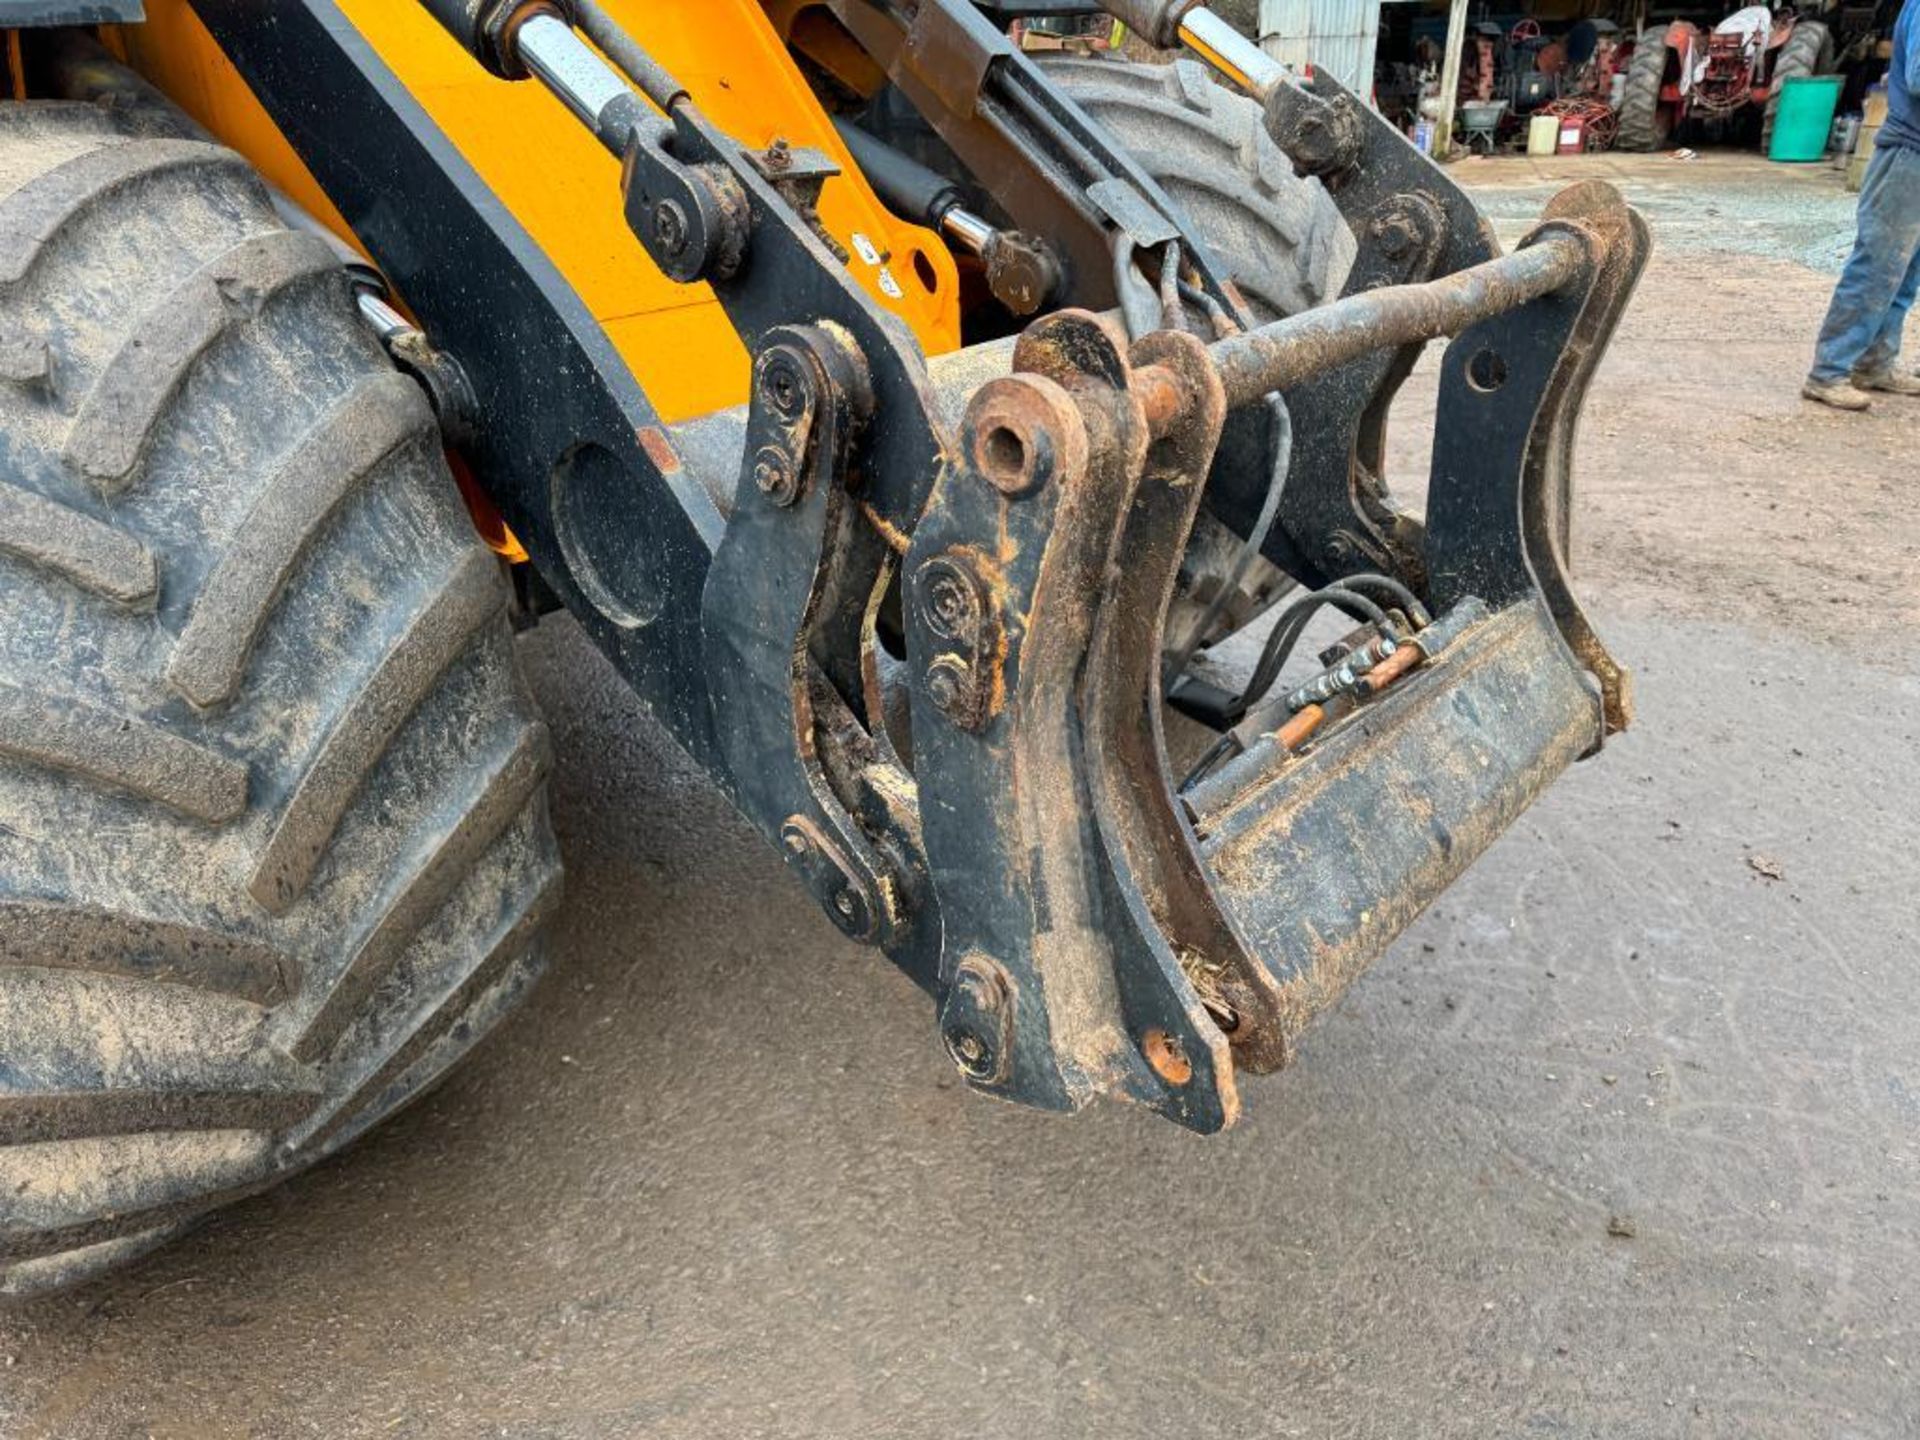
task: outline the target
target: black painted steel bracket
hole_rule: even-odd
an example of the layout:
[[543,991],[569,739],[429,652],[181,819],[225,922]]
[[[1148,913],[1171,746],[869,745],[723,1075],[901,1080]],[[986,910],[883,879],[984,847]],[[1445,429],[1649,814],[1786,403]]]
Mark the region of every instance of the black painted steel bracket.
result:
[[[1553,776],[1627,718],[1628,682],[1586,623],[1566,576],[1571,444],[1585,389],[1646,257],[1646,228],[1607,186],[1567,191],[1514,255],[1502,256],[1464,196],[1328,82],[1267,101],[1276,138],[1329,185],[1363,238],[1347,296],[1304,315],[1210,341],[1173,329],[1132,340],[1084,309],[1046,315],[1018,339],[1009,373],[943,397],[920,351],[859,289],[810,211],[833,168],[821,155],[741,147],[676,91],[663,118],[620,91],[589,120],[623,159],[626,218],[667,273],[708,281],[753,356],[752,401],[735,423],[668,429],[558,274],[328,0],[262,7],[236,0],[193,3],[432,337],[463,364],[478,398],[471,459],[545,581],[849,936],[882,949],[937,999],[943,1042],[961,1074],[982,1091],[1060,1110],[1121,1094],[1200,1132],[1221,1129],[1239,1113],[1238,1076],[1284,1065],[1305,1025]],[[1195,515],[1220,487],[1227,419],[1280,392],[1297,430],[1276,553],[1308,583],[1379,567],[1409,580],[1439,616],[1404,675],[1301,744],[1263,740],[1189,796],[1177,790],[1162,726],[1161,641]],[[904,26],[893,8],[849,1],[842,14],[904,84],[983,121],[981,153],[1052,135],[1009,181],[1072,215],[1059,236],[1108,232],[1088,189],[1117,181],[1152,209],[1160,199],[1046,81],[960,0],[925,0]],[[1379,466],[1387,409],[1422,343],[1448,335],[1425,526],[1392,507]]]

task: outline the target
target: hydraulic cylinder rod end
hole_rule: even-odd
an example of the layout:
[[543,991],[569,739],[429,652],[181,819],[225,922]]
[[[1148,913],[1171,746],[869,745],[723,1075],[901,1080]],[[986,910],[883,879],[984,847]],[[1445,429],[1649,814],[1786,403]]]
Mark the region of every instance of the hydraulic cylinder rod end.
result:
[[622,76],[595,53],[564,20],[553,14],[535,14],[525,21],[516,32],[515,56],[617,155],[623,153],[628,139],[643,110]]
[[977,258],[985,255],[997,232],[989,222],[958,205],[954,205],[945,210],[939,218],[939,227],[944,236]]
[[548,15],[571,21],[570,0],[420,0],[424,7],[461,46],[493,74],[510,79],[525,79],[530,72],[517,54],[516,35],[521,26],[537,15]]
[[1228,22],[1204,6],[1196,6],[1185,13],[1178,22],[1177,38],[1200,56],[1226,79],[1263,102],[1272,91],[1287,81],[1288,71]]

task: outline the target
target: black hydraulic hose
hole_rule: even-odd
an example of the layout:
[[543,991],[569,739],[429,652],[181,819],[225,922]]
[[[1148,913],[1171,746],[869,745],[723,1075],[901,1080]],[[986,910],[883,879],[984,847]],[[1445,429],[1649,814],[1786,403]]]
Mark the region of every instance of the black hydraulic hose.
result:
[[[1250,717],[1279,673],[1311,616],[1314,607],[1306,606],[1284,612],[1271,635],[1245,692],[1233,702],[1232,711],[1239,718],[1194,764],[1177,788],[1183,794],[1203,779],[1224,760],[1245,752],[1247,744],[1244,734]],[[1262,680],[1259,672],[1267,665],[1269,648],[1279,656],[1270,676]]]
[[1309,608],[1295,612],[1278,622],[1268,636],[1246,688],[1234,702],[1234,712],[1243,717],[1259,705],[1278,678],[1312,615]]
[[[1235,715],[1243,718],[1254,710],[1274,684],[1316,610],[1325,604],[1338,603],[1360,611],[1376,624],[1385,625],[1386,615],[1376,604],[1356,592],[1336,585],[1295,598],[1283,609],[1267,639],[1246,688],[1230,708]],[[1246,748],[1238,725],[1224,733],[1203,753],[1176,787],[1183,794],[1205,778],[1222,760]]]
[[1262,699],[1278,677],[1314,610],[1325,604],[1337,603],[1360,612],[1376,624],[1385,624],[1387,616],[1376,603],[1354,591],[1337,586],[1330,586],[1296,598],[1285,607],[1268,637],[1247,688],[1240,698],[1238,708],[1242,714]]
[[1341,577],[1337,583],[1344,588],[1364,591],[1370,589],[1384,592],[1399,604],[1416,628],[1424,628],[1430,621],[1431,617],[1425,606],[1408,586],[1398,579],[1379,573],[1360,573]]
[[[1163,668],[1163,684],[1169,688],[1184,674],[1230,599],[1239,591],[1256,558],[1263,553],[1275,525],[1291,462],[1291,419],[1283,398],[1276,392],[1266,395],[1275,434],[1268,484],[1254,525],[1246,536],[1225,578],[1184,640],[1171,652]],[[1177,281],[1178,298],[1203,310],[1218,339],[1241,332],[1241,326],[1212,295],[1182,279]]]
[[1280,395],[1271,393],[1267,398],[1275,429],[1274,455],[1267,488],[1255,524],[1244,539],[1231,568],[1180,646],[1169,656],[1163,670],[1163,683],[1169,686],[1186,670],[1231,597],[1239,591],[1255,558],[1262,553],[1276,523],[1290,465],[1292,436],[1290,416]]

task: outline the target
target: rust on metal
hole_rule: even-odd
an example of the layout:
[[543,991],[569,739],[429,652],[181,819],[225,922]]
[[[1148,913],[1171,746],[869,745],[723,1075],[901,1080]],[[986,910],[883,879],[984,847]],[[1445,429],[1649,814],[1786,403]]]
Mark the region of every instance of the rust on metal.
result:
[[1376,695],[1416,666],[1426,657],[1416,644],[1402,644],[1391,654],[1358,679],[1357,684],[1368,697]]
[[1193,1079],[1193,1066],[1179,1040],[1162,1029],[1149,1030],[1142,1038],[1142,1051],[1155,1072],[1171,1086],[1186,1086]]
[[[1291,1038],[1334,1000],[1380,950],[1524,809],[1549,780],[1594,742],[1601,720],[1583,672],[1560,643],[1549,616],[1538,603],[1513,606],[1462,634],[1412,680],[1363,710],[1369,721],[1325,730],[1310,756],[1244,791],[1209,819],[1205,849],[1216,880],[1281,983],[1283,1032]],[[1360,904],[1350,887],[1350,877],[1362,868],[1376,879]],[[1381,825],[1379,816],[1398,812],[1409,823]]]
[[1512,310],[1574,281],[1587,261],[1587,248],[1574,233],[1549,233],[1527,248],[1426,283],[1383,287],[1350,296],[1214,343],[1208,348],[1225,386],[1230,407],[1240,407],[1367,353],[1455,334],[1489,315]]
[[664,475],[676,475],[681,471],[682,465],[679,457],[663,429],[657,426],[641,426],[635,431],[638,441],[644,453]]
[[1086,469],[1089,444],[1084,421],[1072,398],[1058,383],[1041,375],[1019,374],[996,379],[981,387],[969,404],[963,426],[963,441],[967,462],[974,472],[1007,498],[1023,498],[1047,484],[1074,484]]
[[889,521],[869,501],[863,500],[859,503],[860,513],[876,531],[888,548],[897,555],[905,556],[911,543],[911,537]]
[[1190,406],[1192,397],[1188,386],[1174,370],[1164,365],[1150,365],[1134,371],[1134,389],[1142,404],[1150,432],[1155,439],[1163,438],[1178,425]]
[[[1601,641],[1566,579],[1565,563],[1571,548],[1572,466],[1576,426],[1559,423],[1542,441],[1529,461],[1547,471],[1536,500],[1523,508],[1523,522],[1543,593],[1570,647],[1601,683],[1609,734],[1624,730],[1632,723],[1633,705],[1632,673],[1619,664]],[[1594,284],[1562,382],[1567,413],[1577,414],[1588,386],[1645,267],[1650,243],[1645,219],[1621,202],[1616,190],[1602,182],[1589,181],[1566,187],[1555,196],[1545,211],[1544,221],[1576,224],[1599,240],[1599,257]]]
[[1276,744],[1289,751],[1295,750],[1317,731],[1327,718],[1326,708],[1320,704],[1310,704],[1294,714],[1273,733]]

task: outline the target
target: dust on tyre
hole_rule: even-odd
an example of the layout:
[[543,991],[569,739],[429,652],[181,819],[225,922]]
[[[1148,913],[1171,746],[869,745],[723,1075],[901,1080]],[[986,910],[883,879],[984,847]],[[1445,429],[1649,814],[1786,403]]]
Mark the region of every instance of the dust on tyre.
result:
[[559,865],[544,805],[549,743],[515,663],[498,563],[477,541],[449,478],[430,409],[360,324],[345,275],[324,241],[281,224],[262,184],[237,154],[194,138],[126,132],[107,111],[66,102],[0,105],[0,1052],[0,1291],[18,1293],[79,1279],[162,1241],[216,1205],[257,1190],[347,1141],[430,1084],[522,995],[541,966],[540,930],[559,894]]

